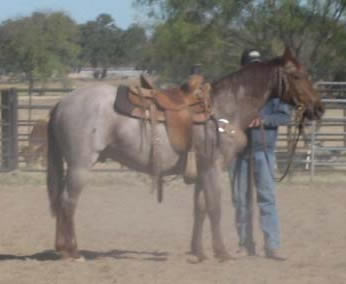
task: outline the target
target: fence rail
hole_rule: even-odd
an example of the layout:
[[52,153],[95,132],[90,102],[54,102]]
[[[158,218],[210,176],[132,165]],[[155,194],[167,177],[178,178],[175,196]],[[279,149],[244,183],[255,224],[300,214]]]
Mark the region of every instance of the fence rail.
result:
[[[66,89],[59,88],[49,89],[33,89],[29,91],[28,89],[18,88],[20,89],[11,89],[1,90],[1,105],[0,110],[1,114],[0,127],[0,172],[6,172],[18,169],[22,171],[35,172],[40,172],[45,171],[45,166],[38,164],[28,165],[23,154],[23,149],[27,148],[29,144],[29,138],[33,141],[39,141],[29,137],[34,126],[42,119],[47,120],[50,109],[67,93],[74,90],[70,88]],[[119,171],[125,171],[128,169],[121,168],[119,164],[107,162],[92,169],[96,172]],[[7,101],[12,102],[7,104]]]
[[[294,165],[296,169],[309,171],[312,180],[317,170],[333,170],[337,169],[346,170],[346,82],[320,82],[315,85],[320,92],[327,111],[321,121],[317,122],[307,122],[305,125],[306,132],[304,134],[303,140],[298,144],[297,153],[294,159]],[[287,149],[283,148],[279,146],[277,152],[278,162],[284,164],[287,158]],[[280,134],[279,137],[279,143],[287,140],[287,135]]]

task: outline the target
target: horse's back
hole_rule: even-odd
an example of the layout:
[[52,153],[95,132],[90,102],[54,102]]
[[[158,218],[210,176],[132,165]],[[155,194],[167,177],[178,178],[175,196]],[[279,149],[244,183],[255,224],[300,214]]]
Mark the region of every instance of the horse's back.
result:
[[65,115],[74,117],[76,113],[80,114],[85,113],[89,114],[89,112],[94,111],[98,108],[108,106],[113,104],[116,96],[117,87],[109,85],[95,85],[97,86],[88,87],[77,89],[64,97],[60,102],[57,112],[58,116],[62,111]]

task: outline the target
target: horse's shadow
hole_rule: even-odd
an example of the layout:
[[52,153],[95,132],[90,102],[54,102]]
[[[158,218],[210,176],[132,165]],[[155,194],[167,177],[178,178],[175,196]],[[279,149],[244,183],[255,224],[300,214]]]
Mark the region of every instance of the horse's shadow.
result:
[[[80,253],[83,258],[88,261],[95,260],[101,258],[111,258],[119,260],[122,259],[129,259],[149,261],[167,261],[168,252],[146,251],[120,250],[113,250],[102,252],[86,250],[81,250]],[[63,259],[63,258],[60,254],[53,250],[46,250],[41,252],[30,255],[18,255],[4,254],[0,254],[0,261],[17,260],[26,261],[30,260],[43,261],[55,261]]]

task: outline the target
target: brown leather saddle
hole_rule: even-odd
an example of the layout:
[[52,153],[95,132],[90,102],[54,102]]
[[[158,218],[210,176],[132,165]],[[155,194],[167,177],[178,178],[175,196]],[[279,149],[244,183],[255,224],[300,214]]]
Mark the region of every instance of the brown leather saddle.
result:
[[199,75],[192,75],[188,82],[178,88],[166,89],[155,89],[152,85],[145,77],[141,77],[141,83],[142,87],[129,87],[128,98],[134,107],[131,112],[131,116],[149,120],[156,122],[165,122],[169,138],[173,148],[179,153],[187,152],[191,149],[192,143],[192,129],[193,123],[202,123],[207,121],[210,117],[211,112],[210,85],[204,82],[204,78]]
[[185,157],[185,163],[184,180],[187,184],[195,182],[197,175],[197,170],[196,159],[192,140],[193,134],[193,123],[205,123],[211,116],[210,84],[204,82],[204,78],[199,75],[192,75],[188,82],[177,88],[167,89],[160,89],[154,88],[152,83],[141,75],[141,87],[131,87],[119,86],[115,103],[115,110],[120,113],[141,119],[150,121],[151,127],[151,139],[152,149],[151,153],[152,165],[152,173],[153,191],[158,191],[158,199],[160,203],[163,198],[163,194],[161,170],[161,162],[162,156],[160,150],[160,137],[157,131],[157,123],[165,123],[169,139],[172,146],[175,151]]

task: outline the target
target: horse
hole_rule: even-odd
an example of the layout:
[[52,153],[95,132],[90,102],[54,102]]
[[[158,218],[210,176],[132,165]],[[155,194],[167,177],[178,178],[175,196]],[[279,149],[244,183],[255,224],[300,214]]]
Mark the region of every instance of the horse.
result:
[[[231,257],[226,249],[221,231],[221,191],[220,176],[225,166],[229,165],[234,157],[246,144],[246,137],[244,131],[252,120],[256,118],[260,109],[270,97],[278,96],[283,100],[302,109],[303,117],[310,119],[320,119],[324,110],[319,95],[314,88],[303,65],[295,57],[287,47],[283,55],[268,61],[252,64],[211,83],[210,95],[212,102],[212,117],[203,124],[193,124],[193,143],[196,155],[197,167],[197,177],[194,188],[194,217],[190,247],[192,253],[200,262],[206,258],[202,243],[203,225],[207,215],[209,217],[212,239],[212,246],[215,258],[226,260]],[[117,94],[117,87],[101,85],[76,90],[62,99],[51,111],[48,126],[48,154],[47,187],[51,210],[56,219],[56,230],[55,247],[57,251],[70,258],[80,258],[75,231],[74,217],[79,197],[85,183],[85,177],[100,157],[113,159],[135,170],[150,174],[152,166],[151,153],[152,149],[150,136],[151,126],[143,127],[143,121],[115,112],[113,107]],[[170,142],[165,124],[158,123],[156,133],[159,140],[162,155],[161,164],[161,176],[182,174],[185,168],[181,162],[183,154],[176,152]]]
[[24,159],[25,164],[29,167],[38,162],[39,160],[42,167],[46,167],[47,155],[47,143],[48,145],[47,129],[48,121],[45,119],[39,119],[34,123],[28,138],[28,145],[21,148],[20,154]]

